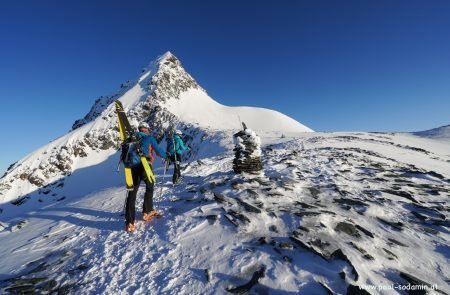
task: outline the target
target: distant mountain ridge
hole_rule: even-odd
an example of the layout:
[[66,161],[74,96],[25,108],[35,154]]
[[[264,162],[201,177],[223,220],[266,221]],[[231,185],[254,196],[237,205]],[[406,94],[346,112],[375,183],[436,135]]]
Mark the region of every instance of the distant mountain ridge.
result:
[[443,126],[424,131],[416,132],[413,133],[414,135],[424,137],[442,139],[449,139],[450,141],[450,125],[446,125],[444,126]]

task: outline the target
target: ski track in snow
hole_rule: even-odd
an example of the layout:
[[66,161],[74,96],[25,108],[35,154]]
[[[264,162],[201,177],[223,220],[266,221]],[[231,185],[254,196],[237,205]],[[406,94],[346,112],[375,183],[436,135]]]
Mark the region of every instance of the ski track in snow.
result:
[[[242,176],[231,173],[233,155],[227,154],[191,162],[184,171],[183,184],[173,187],[169,182],[171,175],[166,176],[161,197],[159,183],[155,189],[155,203],[164,216],[148,223],[142,222],[142,196],[145,189],[141,187],[137,200],[137,228],[134,234],[125,233],[122,212],[126,190],[121,187],[113,187],[76,199],[70,199],[27,212],[19,212],[8,220],[1,221],[4,227],[0,234],[2,257],[0,272],[2,290],[28,290],[33,287],[44,290],[41,284],[73,294],[229,294],[225,289],[245,284],[261,266],[265,266],[265,276],[249,290],[251,294],[327,294],[327,288],[338,294],[345,294],[348,285],[372,284],[377,285],[406,284],[400,275],[400,270],[437,286],[440,290],[449,293],[450,257],[449,209],[450,185],[449,157],[437,142],[437,148],[425,152],[411,148],[425,142],[410,136],[359,133],[345,134],[327,134],[313,133],[297,139],[270,140],[273,144],[264,146],[264,176],[246,175]],[[339,248],[349,260],[334,258],[332,253]],[[44,278],[43,282],[17,281],[18,276],[23,279]],[[24,220],[22,228],[13,228]],[[398,294],[395,290],[382,294]]]

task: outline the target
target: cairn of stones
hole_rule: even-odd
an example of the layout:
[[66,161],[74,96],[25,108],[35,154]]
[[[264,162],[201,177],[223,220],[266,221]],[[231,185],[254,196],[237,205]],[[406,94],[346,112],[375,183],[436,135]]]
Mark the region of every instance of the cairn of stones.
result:
[[262,170],[261,147],[261,140],[254,131],[250,129],[242,122],[243,128],[244,129],[233,135],[235,144],[235,148],[233,150],[235,153],[235,157],[233,161],[233,169],[235,173],[240,173],[244,172],[254,174],[258,174]]

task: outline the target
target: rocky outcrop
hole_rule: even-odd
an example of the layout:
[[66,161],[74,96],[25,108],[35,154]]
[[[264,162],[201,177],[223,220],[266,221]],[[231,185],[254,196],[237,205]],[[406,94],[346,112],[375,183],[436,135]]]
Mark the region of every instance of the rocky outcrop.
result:
[[164,102],[170,99],[179,99],[181,93],[186,91],[191,88],[197,89],[201,89],[204,91],[190,75],[183,68],[180,61],[171,53],[166,53],[159,62],[159,68],[155,75],[153,75],[151,81],[147,83],[148,90],[150,90],[151,94],[147,101],[151,102],[153,98],[156,100]]

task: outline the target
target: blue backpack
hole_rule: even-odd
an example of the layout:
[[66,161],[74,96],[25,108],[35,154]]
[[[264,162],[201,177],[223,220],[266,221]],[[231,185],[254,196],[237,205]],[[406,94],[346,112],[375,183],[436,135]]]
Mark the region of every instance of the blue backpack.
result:
[[121,149],[121,160],[126,168],[133,168],[139,166],[141,163],[140,150],[141,138],[137,138],[139,139],[133,141],[133,139],[128,140],[123,143]]

